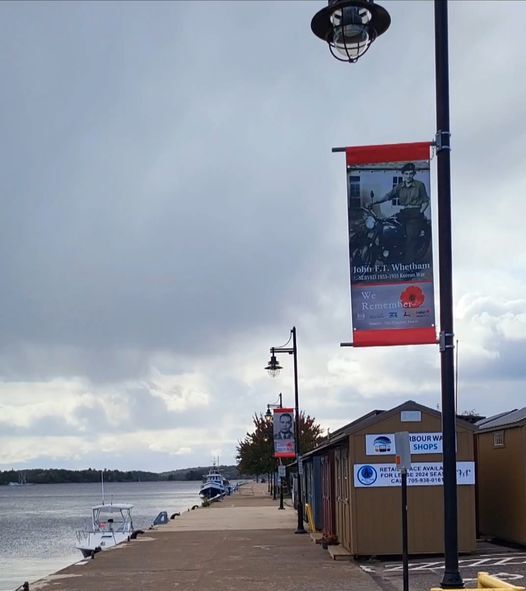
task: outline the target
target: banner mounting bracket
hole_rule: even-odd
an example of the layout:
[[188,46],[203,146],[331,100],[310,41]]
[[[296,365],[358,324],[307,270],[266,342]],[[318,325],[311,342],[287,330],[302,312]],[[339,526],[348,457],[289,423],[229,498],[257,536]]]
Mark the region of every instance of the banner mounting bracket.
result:
[[454,349],[454,345],[453,341],[454,333],[448,333],[441,331],[439,335],[439,348],[442,353],[448,349]]
[[435,137],[435,141],[433,143],[436,153],[437,153],[443,150],[447,150],[451,151],[450,141],[451,133],[447,131],[438,130]]

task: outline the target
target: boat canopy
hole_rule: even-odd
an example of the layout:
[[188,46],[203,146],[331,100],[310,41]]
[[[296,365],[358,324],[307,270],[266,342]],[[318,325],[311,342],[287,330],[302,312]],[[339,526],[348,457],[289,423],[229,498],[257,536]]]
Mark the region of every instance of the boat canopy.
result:
[[122,511],[130,511],[134,506],[130,504],[102,504],[91,507],[94,512],[96,510],[110,513],[113,512],[118,513]]

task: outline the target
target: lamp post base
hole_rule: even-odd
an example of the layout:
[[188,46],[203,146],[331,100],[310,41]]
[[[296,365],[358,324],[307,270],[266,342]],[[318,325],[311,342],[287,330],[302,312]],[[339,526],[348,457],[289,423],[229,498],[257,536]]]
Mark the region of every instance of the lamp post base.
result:
[[440,585],[442,589],[464,589],[464,584],[459,572],[457,571],[455,572],[445,572],[443,579]]

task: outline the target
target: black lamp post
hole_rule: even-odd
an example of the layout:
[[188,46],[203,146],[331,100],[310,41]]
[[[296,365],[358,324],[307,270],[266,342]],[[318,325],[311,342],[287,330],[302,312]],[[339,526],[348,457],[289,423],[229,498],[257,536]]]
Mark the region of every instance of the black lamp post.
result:
[[269,421],[273,420],[273,414],[271,410],[271,409],[276,408],[282,408],[282,393],[279,393],[279,403],[271,403],[267,404],[267,410],[264,416],[267,421]]
[[[457,494],[456,467],[456,434],[454,366],[451,223],[450,142],[449,109],[448,43],[448,11],[447,0],[434,0],[435,30],[435,62],[437,131],[435,142],[437,157],[440,307],[440,338],[443,446],[444,546],[445,569],[441,588],[460,588],[464,586],[458,567]],[[390,17],[386,10],[370,0],[328,0],[328,6],[318,12],[311,21],[311,28],[314,34],[328,43],[331,53],[342,61],[354,62],[365,53],[373,41],[390,27]]]
[[[306,533],[303,523],[303,514],[302,493],[300,469],[301,460],[300,453],[300,427],[298,387],[297,355],[296,332],[296,328],[292,326],[290,339],[282,347],[273,347],[270,349],[271,357],[269,362],[265,368],[272,377],[277,376],[282,368],[277,361],[275,354],[280,353],[293,354],[294,366],[295,412],[295,452],[298,465],[298,472],[297,485],[298,499],[297,510],[298,524],[295,533],[299,534]],[[292,338],[292,347],[287,347],[291,340]]]

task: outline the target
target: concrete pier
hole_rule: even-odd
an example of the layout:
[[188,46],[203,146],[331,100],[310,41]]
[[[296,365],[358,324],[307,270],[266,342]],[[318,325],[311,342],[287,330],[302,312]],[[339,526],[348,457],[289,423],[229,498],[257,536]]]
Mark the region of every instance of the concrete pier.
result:
[[297,523],[296,511],[287,504],[284,510],[278,510],[278,503],[267,494],[265,485],[249,484],[234,495],[208,507],[185,512],[171,520],[169,524],[147,531],[130,542],[97,554],[95,558],[81,561],[30,585],[30,590],[59,591],[93,591],[101,589],[105,591],[160,591],[164,590],[199,591],[341,591],[346,590],[379,591],[373,580],[352,561],[335,561],[319,544],[315,544],[309,535],[294,534]]

